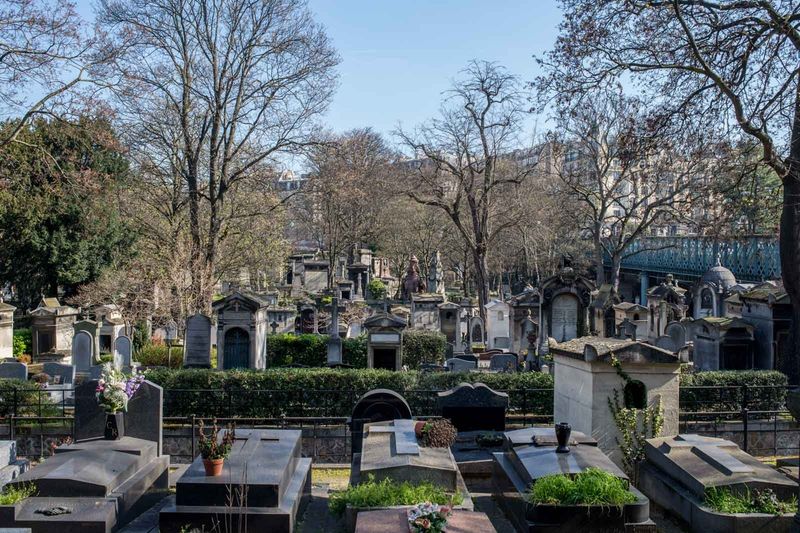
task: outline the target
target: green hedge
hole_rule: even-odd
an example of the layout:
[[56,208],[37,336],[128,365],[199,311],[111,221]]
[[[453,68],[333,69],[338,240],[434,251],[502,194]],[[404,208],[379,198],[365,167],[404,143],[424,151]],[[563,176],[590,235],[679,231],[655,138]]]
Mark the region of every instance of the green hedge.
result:
[[34,382],[2,378],[0,382],[0,418],[13,415],[19,416],[44,417],[52,417],[61,416],[62,412],[47,392],[41,389]]
[[[295,334],[288,333],[268,336],[267,341],[267,349],[270,366],[285,366],[293,364],[300,364],[311,367],[323,367],[327,365],[327,350],[328,336],[311,334]],[[361,336],[353,339],[342,339],[343,362],[356,368],[367,368],[367,357],[366,336]]]
[[141,347],[135,354],[135,360],[145,366],[161,366],[165,367],[169,364],[173,369],[181,368],[183,360],[183,349],[181,346],[173,347],[168,355],[168,346],[161,344],[148,344]]
[[[741,411],[744,393],[743,386],[747,385],[748,409],[752,411],[763,411],[778,410],[784,408],[788,382],[787,376],[779,371],[757,370],[741,371],[730,370],[726,371],[706,371],[681,374],[680,406],[682,411]],[[716,387],[714,388],[693,388],[691,387]]]
[[403,333],[403,364],[410,369],[417,369],[421,363],[430,363],[443,364],[446,347],[446,337],[439,332],[434,331],[416,330],[410,330]]
[[[377,388],[385,388],[402,393],[410,405],[414,414],[423,416],[436,414],[436,390],[447,390],[457,383],[467,381],[483,381],[493,388],[510,390],[553,387],[550,376],[534,373],[500,374],[441,374],[381,370],[312,368],[306,369],[275,368],[262,371],[240,370],[220,372],[196,369],[179,370],[155,369],[147,371],[147,378],[165,388],[165,416],[187,416],[193,414],[200,416],[281,417],[345,417],[350,415],[357,399],[364,393]],[[547,391],[517,392],[511,394],[511,409],[544,415],[551,415],[553,406],[552,391]],[[436,378],[439,374],[448,378]]]

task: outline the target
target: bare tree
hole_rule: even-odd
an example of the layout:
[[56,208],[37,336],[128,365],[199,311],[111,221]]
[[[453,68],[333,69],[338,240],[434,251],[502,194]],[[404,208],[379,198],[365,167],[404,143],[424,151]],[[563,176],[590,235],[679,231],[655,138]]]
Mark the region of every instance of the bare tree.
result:
[[76,12],[73,3],[68,0],[5,0],[0,7],[0,102],[8,113],[20,116],[15,125],[0,137],[0,146],[16,141],[20,133],[28,124],[34,115],[50,113],[61,104],[66,104],[77,88],[83,84],[94,81],[91,75],[93,70],[109,60],[108,50],[96,46],[96,39]]
[[518,147],[518,135],[524,115],[517,79],[494,63],[473,61],[462,73],[463,78],[448,92],[440,118],[420,127],[414,132],[398,131],[399,138],[419,161],[408,174],[410,181],[407,194],[417,202],[442,209],[453,223],[471,255],[481,316],[485,314],[484,306],[488,303],[490,283],[488,258],[493,242],[505,229],[514,225],[519,215],[504,202],[503,193],[522,183],[533,169],[507,156]]
[[174,118],[178,133],[158,142],[178,142],[175,160],[188,195],[188,213],[191,244],[192,309],[209,312],[221,241],[230,222],[241,215],[228,210],[229,194],[240,182],[265,180],[265,169],[283,154],[300,150],[308,146],[315,119],[327,106],[335,86],[334,67],[339,61],[322,27],[314,22],[303,0],[274,0],[254,1],[101,0],[100,20],[114,38],[119,55],[116,63],[126,82],[118,93],[120,109],[128,121],[146,121],[159,112]]
[[[634,241],[659,226],[685,224],[690,217],[694,200],[701,197],[708,170],[714,167],[711,155],[703,151],[699,145],[686,147],[664,122],[651,115],[638,99],[627,97],[615,89],[594,92],[574,105],[559,106],[557,131],[551,137],[555,153],[560,162],[556,171],[563,184],[567,198],[577,203],[576,215],[582,231],[590,238],[593,245],[597,286],[610,283],[613,295],[618,292],[620,270],[622,261],[633,254],[630,250]],[[604,263],[606,256],[611,260],[610,278],[606,277]]]
[[[562,0],[565,16],[555,50],[543,60],[555,70],[550,80],[567,92],[581,91],[605,82],[609,78],[631,73],[653,99],[667,110],[693,121],[712,120],[736,134],[751,138],[762,146],[764,163],[771,167],[783,182],[783,207],[780,226],[781,265],[784,284],[792,304],[794,325],[800,324],[800,211],[797,200],[800,195],[800,71],[796,58],[800,48],[800,4],[793,0],[723,1],[693,0],[615,0],[603,2],[592,0]],[[800,328],[794,326],[789,358],[779,354],[779,368],[788,374],[793,383],[800,381]]]

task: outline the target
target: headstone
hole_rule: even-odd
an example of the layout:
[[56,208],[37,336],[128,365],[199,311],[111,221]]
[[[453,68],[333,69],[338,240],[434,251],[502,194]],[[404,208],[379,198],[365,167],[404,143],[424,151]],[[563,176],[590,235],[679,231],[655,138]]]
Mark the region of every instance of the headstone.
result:
[[361,451],[361,447],[364,424],[374,422],[401,419],[412,419],[412,414],[409,405],[401,395],[394,391],[386,389],[375,389],[363,395],[356,403],[348,423],[351,433],[352,441],[351,450],[354,455]]
[[459,358],[452,358],[445,361],[445,365],[450,372],[463,372],[472,370],[477,368],[477,364],[471,361],[467,361]]
[[341,365],[343,361],[342,354],[342,340],[339,333],[339,326],[338,311],[339,299],[334,297],[331,306],[331,319],[329,328],[329,336],[327,346],[327,365],[332,366]]
[[473,384],[463,383],[448,391],[439,392],[437,396],[437,404],[444,418],[450,419],[459,432],[480,430],[497,431],[505,431],[505,416],[509,405],[508,394],[495,391],[482,383]]
[[683,349],[687,342],[687,335],[685,326],[678,322],[672,322],[666,326],[665,335],[671,338],[676,352]]
[[[124,416],[125,434],[131,437],[157,443],[157,451],[161,456],[162,444],[163,390],[160,386],[145,380],[135,394],[129,401],[127,411]],[[98,403],[96,396],[97,380],[91,380],[79,385],[75,390],[75,406],[74,439],[79,441],[103,437],[105,424],[105,413]]]
[[72,365],[53,362],[47,362],[43,364],[42,372],[50,376],[50,384],[61,385],[67,385],[72,386],[75,381],[76,368]]
[[88,371],[89,367],[93,364],[94,358],[94,348],[95,344],[92,335],[86,331],[77,331],[73,337],[72,346],[72,363],[78,372],[83,372]]
[[479,316],[470,318],[469,323],[470,340],[472,344],[484,344],[485,340],[484,326],[483,319]]
[[227,515],[226,521],[234,531],[268,531],[278,533],[293,532],[297,514],[301,512],[310,497],[311,487],[311,459],[301,457],[301,430],[254,430],[236,429],[234,442],[229,456],[224,463],[222,476],[205,476],[202,458],[198,456],[176,483],[175,500],[160,511],[159,530],[163,533],[176,533],[188,530],[214,531],[219,523],[219,517]]
[[16,440],[0,440],[0,489],[23,473],[29,469],[31,463],[26,459],[18,459],[17,454],[17,445]]
[[712,488],[725,488],[740,494],[755,490],[770,489],[779,500],[786,501],[793,499],[797,491],[797,483],[743,451],[734,443],[727,440],[696,435],[678,435],[671,437],[649,439],[645,443],[645,459],[639,468],[639,485],[655,503],[682,518],[693,530],[713,533],[725,531],[792,531],[793,514],[773,515],[710,513],[704,503],[706,491]]
[[456,354],[454,357],[457,359],[459,359],[477,364],[480,359],[478,355],[472,354]]
[[506,353],[491,356],[489,368],[491,370],[503,372],[516,372],[519,362],[516,354]]
[[509,349],[511,345],[511,341],[510,337],[495,337],[493,345],[497,349]]
[[27,365],[23,363],[12,361],[9,361],[0,363],[0,378],[6,379],[27,380]]
[[649,500],[631,484],[629,488],[636,498],[635,502],[611,509],[606,505],[537,505],[528,503],[526,497],[531,486],[545,476],[557,474],[575,475],[592,468],[599,469],[625,481],[628,477],[596,446],[596,442],[579,432],[571,435],[570,451],[566,453],[556,453],[557,440],[553,428],[528,428],[506,433],[507,446],[504,451],[493,454],[493,496],[518,531],[645,531],[655,533],[655,526],[649,518]]
[[202,314],[198,313],[186,319],[186,335],[183,366],[191,368],[210,368],[211,364],[210,360],[211,354],[211,322],[210,318]]
[[133,367],[132,352],[132,344],[129,337],[123,335],[116,338],[114,342],[114,366],[119,370],[128,370]]

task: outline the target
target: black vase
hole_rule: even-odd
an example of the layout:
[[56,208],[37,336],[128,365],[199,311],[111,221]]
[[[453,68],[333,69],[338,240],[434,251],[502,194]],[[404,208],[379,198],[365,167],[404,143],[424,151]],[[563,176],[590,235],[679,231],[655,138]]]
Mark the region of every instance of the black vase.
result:
[[104,434],[104,438],[107,440],[118,440],[124,437],[124,412],[118,412],[116,413],[107,413]]
[[559,423],[555,425],[555,432],[558,445],[556,449],[556,453],[567,453],[571,450],[568,445],[571,433],[571,426],[567,423]]

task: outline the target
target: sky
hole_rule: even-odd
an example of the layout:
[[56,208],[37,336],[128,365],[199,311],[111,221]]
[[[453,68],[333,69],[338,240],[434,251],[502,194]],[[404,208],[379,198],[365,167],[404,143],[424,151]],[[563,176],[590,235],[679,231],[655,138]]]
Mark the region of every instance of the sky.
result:
[[[341,57],[339,87],[323,120],[326,127],[336,132],[369,126],[388,136],[399,124],[411,128],[436,116],[444,92],[471,59],[496,61],[524,81],[532,80],[538,71],[532,55],[544,53],[554,45],[561,14],[554,0],[308,0],[309,7],[318,22],[322,23]],[[78,11],[87,18],[92,19],[92,0],[78,0]]]

